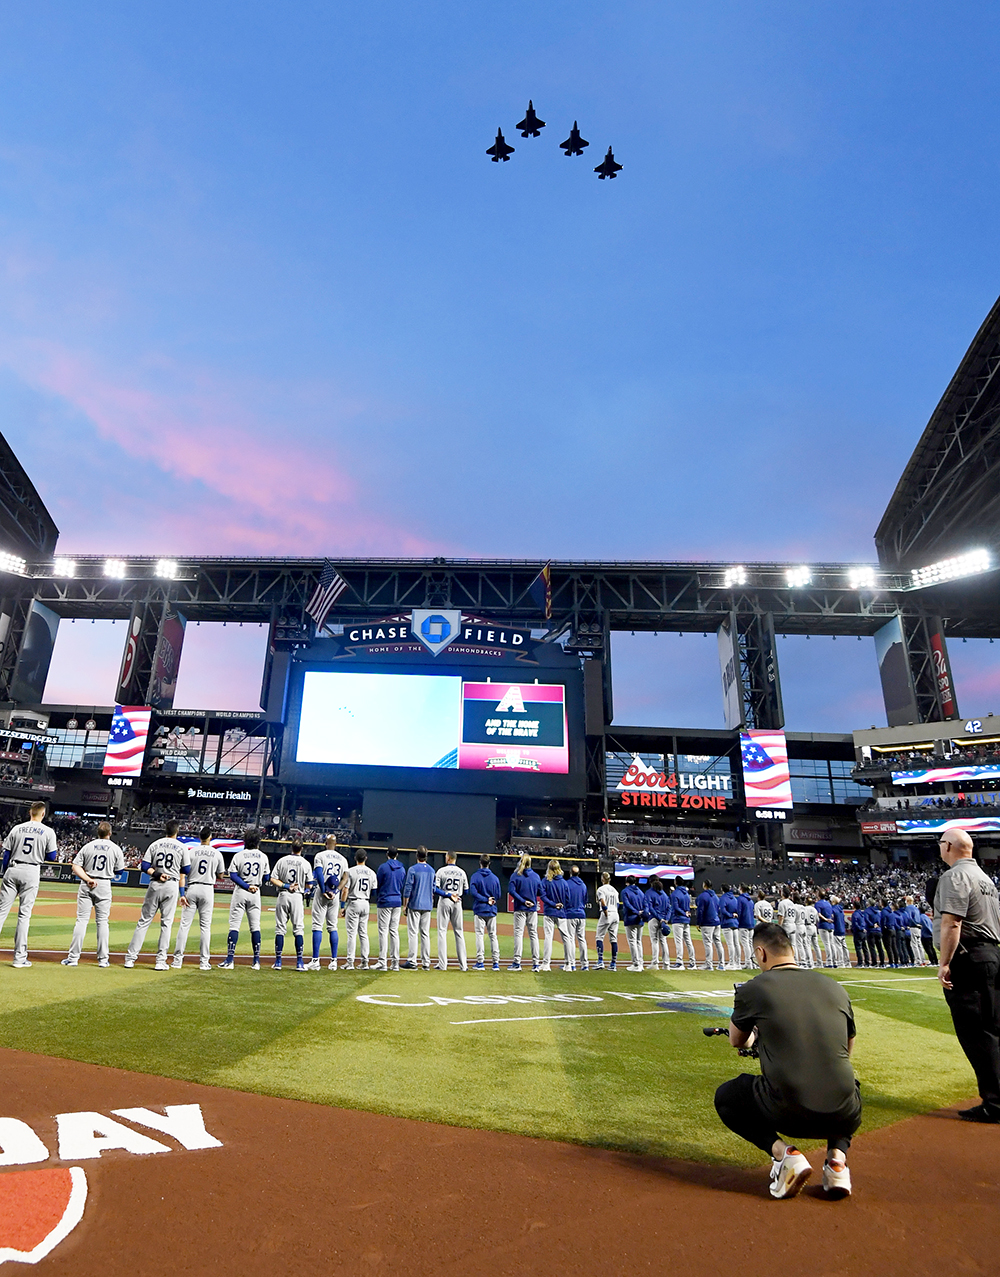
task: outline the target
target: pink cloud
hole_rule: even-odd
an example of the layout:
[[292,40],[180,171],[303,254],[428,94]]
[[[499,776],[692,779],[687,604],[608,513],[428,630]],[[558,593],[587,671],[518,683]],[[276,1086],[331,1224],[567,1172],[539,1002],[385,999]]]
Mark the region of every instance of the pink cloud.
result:
[[[166,390],[151,389],[138,378],[105,373],[85,357],[62,348],[35,345],[20,373],[36,386],[65,400],[90,420],[101,439],[128,456],[152,464],[181,485],[198,484],[209,492],[193,506],[189,492],[180,501],[174,485],[166,484],[158,523],[146,529],[162,553],[195,550],[201,553],[237,552],[254,554],[367,553],[419,555],[447,552],[441,545],[372,513],[350,473],[335,457],[329,434],[363,416],[368,405],[339,401],[331,392],[318,408],[316,387],[309,388],[308,418],[319,415],[324,441],[314,444],[298,436],[288,422],[244,406],[249,394],[263,403],[275,397],[275,387],[227,387],[205,374],[193,375],[164,361],[147,361],[144,380],[173,382]],[[284,396],[290,415],[301,405],[293,391]]]

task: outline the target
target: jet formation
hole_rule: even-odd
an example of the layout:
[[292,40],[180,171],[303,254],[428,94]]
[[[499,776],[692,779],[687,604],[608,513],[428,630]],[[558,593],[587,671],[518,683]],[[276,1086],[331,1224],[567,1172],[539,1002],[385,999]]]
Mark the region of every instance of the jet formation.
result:
[[[514,127],[519,131],[522,138],[539,137],[542,129],[546,128],[545,121],[539,118],[533,107],[533,103],[530,99],[524,118]],[[581,137],[578,121],[574,120],[573,126],[567,139],[559,144],[566,157],[582,156],[584,148],[589,147],[589,142]],[[507,162],[516,149],[506,142],[501,128],[498,129],[494,144],[485,151],[494,163]],[[614,179],[624,166],[615,161],[612,148],[610,146],[603,161],[593,169],[601,181],[607,178]]]

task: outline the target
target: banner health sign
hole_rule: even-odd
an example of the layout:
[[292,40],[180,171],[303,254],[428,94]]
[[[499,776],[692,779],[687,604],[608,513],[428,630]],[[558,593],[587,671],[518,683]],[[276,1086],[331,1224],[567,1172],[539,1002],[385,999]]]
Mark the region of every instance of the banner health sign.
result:
[[728,758],[650,753],[636,754],[609,751],[606,757],[607,791],[620,800],[622,808],[640,808],[678,810],[725,810],[731,807],[733,798],[732,779]]

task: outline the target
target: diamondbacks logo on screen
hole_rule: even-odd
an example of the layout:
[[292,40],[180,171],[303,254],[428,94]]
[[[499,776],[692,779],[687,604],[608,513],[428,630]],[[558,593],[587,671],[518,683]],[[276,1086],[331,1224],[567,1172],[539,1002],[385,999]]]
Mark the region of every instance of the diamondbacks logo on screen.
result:
[[415,637],[435,656],[445,649],[461,633],[462,615],[459,610],[413,610],[411,617],[411,634]]

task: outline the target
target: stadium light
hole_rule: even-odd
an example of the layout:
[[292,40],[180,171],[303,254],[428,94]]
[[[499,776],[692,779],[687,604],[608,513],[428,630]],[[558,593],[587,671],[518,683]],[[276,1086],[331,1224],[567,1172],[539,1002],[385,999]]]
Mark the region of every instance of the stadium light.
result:
[[160,578],[171,579],[175,579],[178,574],[178,563],[173,560],[161,559],[157,561],[155,569],[155,575]]
[[811,570],[807,567],[801,566],[787,569],[785,574],[786,580],[786,585],[790,588],[801,588],[809,585],[812,579]]
[[919,588],[991,570],[992,562],[990,553],[984,549],[977,549],[962,555],[946,559],[912,571],[911,578],[911,588]]
[[21,575],[25,575],[26,571],[26,561],[21,557],[5,552],[0,552],[0,571]]
[[76,575],[77,565],[74,560],[67,558],[56,558],[53,562],[53,576],[67,578],[74,578]]
[[724,588],[731,588],[735,586],[741,586],[746,584],[747,577],[746,570],[743,566],[733,566],[726,569],[724,576]]
[[870,567],[858,567],[851,569],[848,573],[848,579],[849,587],[856,590],[876,588],[877,580],[875,570]]
[[124,560],[110,558],[105,560],[104,565],[104,575],[110,578],[121,579],[125,577],[127,569],[127,565]]

